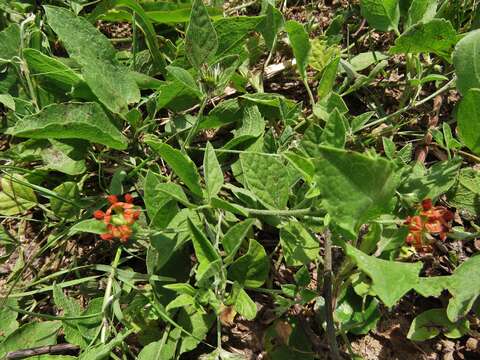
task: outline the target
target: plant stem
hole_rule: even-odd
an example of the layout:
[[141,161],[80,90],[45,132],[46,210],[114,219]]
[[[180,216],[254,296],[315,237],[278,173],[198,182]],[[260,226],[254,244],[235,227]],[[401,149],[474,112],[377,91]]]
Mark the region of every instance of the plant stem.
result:
[[115,257],[112,263],[112,269],[108,278],[107,284],[104,297],[102,308],[103,315],[101,335],[101,341],[104,345],[106,342],[106,338],[108,325],[108,320],[106,310],[110,303],[110,299],[112,291],[113,281],[117,267],[121,258],[122,248],[123,247],[119,246],[116,251]]
[[337,342],[333,314],[332,281],[333,274],[332,267],[332,250],[331,233],[328,228],[324,233],[324,271],[323,275],[324,281],[323,293],[325,300],[325,315],[327,326],[327,335],[331,353],[334,360],[341,360],[341,357]]
[[199,110],[194,124],[190,129],[190,130],[187,135],[187,137],[185,141],[182,145],[182,151],[185,152],[185,148],[188,148],[192,139],[196,132],[201,119],[209,97],[205,96],[203,99]]

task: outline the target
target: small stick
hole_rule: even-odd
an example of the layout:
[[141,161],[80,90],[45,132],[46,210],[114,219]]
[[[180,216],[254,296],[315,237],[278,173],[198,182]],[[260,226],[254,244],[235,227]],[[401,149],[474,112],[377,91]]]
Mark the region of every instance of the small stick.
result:
[[6,356],[6,360],[15,359],[22,359],[30,357],[35,356],[46,354],[59,354],[69,352],[77,351],[81,348],[79,346],[67,343],[62,344],[52,345],[19,350],[10,352]]
[[331,233],[328,228],[324,233],[324,275],[323,273],[324,281],[323,293],[325,300],[325,314],[327,326],[327,336],[330,347],[330,351],[334,360],[342,360],[336,338],[335,328],[333,314],[332,281],[333,276],[332,265],[332,248]]

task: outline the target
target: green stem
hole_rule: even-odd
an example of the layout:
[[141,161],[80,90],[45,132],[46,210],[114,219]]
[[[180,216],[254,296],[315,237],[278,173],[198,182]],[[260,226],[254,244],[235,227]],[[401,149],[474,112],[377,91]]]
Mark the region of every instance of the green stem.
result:
[[108,278],[102,306],[103,317],[102,324],[101,337],[101,341],[104,345],[106,343],[107,329],[109,325],[107,315],[107,309],[110,303],[111,296],[114,277],[115,277],[116,269],[120,261],[122,250],[122,246],[118,246],[115,257],[112,263],[112,269]]
[[193,137],[197,131],[200,121],[207,103],[208,103],[208,96],[205,96],[203,99],[198,113],[194,124],[190,129],[189,133],[188,131],[187,137],[181,147],[183,152],[185,152],[185,148],[188,148]]

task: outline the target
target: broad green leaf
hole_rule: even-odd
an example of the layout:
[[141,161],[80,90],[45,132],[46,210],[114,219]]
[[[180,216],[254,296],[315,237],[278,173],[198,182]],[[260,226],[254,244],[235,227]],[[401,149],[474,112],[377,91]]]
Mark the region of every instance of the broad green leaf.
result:
[[244,238],[246,237],[255,221],[254,219],[247,219],[238,223],[231,227],[223,237],[222,242],[223,247],[228,255],[224,262],[227,262],[233,259],[236,254],[242,243]]
[[192,6],[189,24],[186,32],[185,43],[185,47],[186,55],[192,66],[199,70],[203,64],[207,63],[216,54],[218,47],[218,41],[216,31],[212,24],[206,8],[202,0],[194,0]]
[[154,137],[150,137],[144,141],[157,153],[163,158],[172,169],[175,174],[179,177],[192,192],[199,197],[203,197],[203,193],[200,184],[200,178],[196,166],[191,159],[180,151],[171,147],[170,145],[161,142]]
[[258,137],[264,133],[265,129],[265,122],[257,106],[253,104],[249,104],[243,107],[243,111],[242,126],[236,130],[233,131],[235,138],[246,135],[254,137]]
[[9,352],[22,349],[56,344],[57,333],[61,326],[61,323],[57,321],[45,321],[43,322],[32,322],[24,325],[12,332],[0,345],[0,358],[3,359],[7,354]]
[[480,274],[480,256],[473,256],[456,268],[449,283],[448,290],[453,296],[450,300],[447,309],[447,315],[449,320],[453,322],[457,321],[462,317],[466,316],[471,309],[475,301],[480,296],[480,282],[478,281]]
[[242,153],[239,158],[243,177],[246,183],[246,187],[256,195],[263,205],[269,208],[280,209],[284,209],[287,204],[290,184],[288,179],[289,173],[284,163],[278,158],[273,156],[253,153]]
[[427,170],[422,164],[417,163],[408,171],[409,173],[403,183],[399,188],[399,192],[406,197],[413,203],[418,203],[427,198],[436,199],[441,195],[447,192],[455,183],[457,175],[462,163],[462,159],[458,157],[453,158],[453,159],[436,163]]
[[232,263],[228,270],[228,276],[232,281],[237,281],[244,287],[256,288],[262,286],[269,274],[269,259],[262,245],[252,239],[250,239],[248,250],[246,254],[240,257]]
[[330,115],[324,128],[320,139],[322,144],[338,148],[343,148],[345,144],[346,140],[346,135],[345,120],[336,107],[331,115]]
[[11,24],[5,29],[0,32],[0,64],[6,61],[10,61],[13,57],[18,56],[21,39],[20,38],[20,27],[16,24]]
[[360,4],[362,16],[366,18],[370,26],[380,31],[397,30],[400,17],[399,0],[361,0]]
[[138,360],[173,360],[175,356],[175,347],[169,346],[161,340],[155,341],[150,343],[143,348],[138,355]]
[[373,158],[362,154],[318,145],[317,151],[318,155],[313,160],[315,167],[315,179],[323,199],[322,204],[338,225],[354,235],[360,225],[369,221],[386,212],[390,209],[392,200],[397,186],[397,179],[394,173],[393,163],[382,158],[378,157]]
[[472,217],[480,215],[480,172],[472,168],[465,168],[460,170],[457,181],[453,187],[452,187],[447,195],[448,203],[455,207],[461,212],[467,212]]
[[[460,138],[465,145],[476,154],[480,154],[480,89],[470,89],[464,93],[464,97],[460,102],[458,106],[457,117],[457,124]],[[470,77],[474,77],[475,73],[472,73]]]
[[453,53],[453,62],[457,78],[456,83],[458,90],[464,95],[466,95],[468,90],[474,88],[480,88],[480,56],[479,52],[480,46],[480,29],[470,32],[458,42]]
[[405,53],[405,54],[432,53],[445,57],[447,57],[450,53],[457,40],[455,30],[450,22],[444,19],[434,19],[424,23],[422,22],[411,27],[399,37],[395,41],[395,45],[390,49],[390,53],[394,54]]
[[56,33],[65,46],[71,57],[81,65],[84,79],[98,99],[110,110],[115,113],[127,112],[129,103],[134,103],[140,101],[140,91],[129,71],[116,60],[116,52],[110,41],[97,29],[84,18],[76,16],[66,9],[53,6],[44,6],[48,23]]
[[159,187],[164,184],[156,174],[149,170],[144,181],[144,195],[143,197],[148,216],[150,219],[150,226],[162,229],[166,227],[176,214],[179,211],[175,202],[175,198],[164,192],[159,191]]
[[0,104],[4,105],[6,108],[15,111],[16,106],[14,98],[9,94],[0,94]]
[[85,172],[86,168],[83,151],[88,148],[89,144],[83,140],[69,139],[64,139],[63,141],[59,141],[51,139],[50,142],[52,146],[43,149],[41,154],[43,162],[48,169],[55,170],[70,175],[78,175]]
[[166,69],[171,75],[186,87],[193,92],[200,98],[202,97],[202,93],[200,89],[191,74],[186,70],[180,67],[170,65],[166,67]]
[[[62,289],[54,285],[53,292],[53,297],[55,304],[57,308],[63,311],[63,316],[68,317],[75,317],[80,316],[82,310],[80,305],[73,299],[68,297],[64,294]],[[82,348],[85,348],[88,344],[82,335],[82,332],[80,331],[76,321],[72,320],[73,321],[62,321],[65,338],[68,342],[78,345]]]
[[[172,24],[185,23],[189,21],[191,12],[191,5],[187,4],[164,2],[159,2],[157,3],[145,3],[143,4],[145,8],[150,4],[162,4],[169,5],[171,9],[153,10],[153,9],[146,12],[147,15],[152,22],[160,24]],[[207,7],[208,12],[212,19],[217,19],[222,17],[223,13],[220,9],[212,7]]]
[[117,128],[112,124],[100,105],[96,103],[64,103],[50,105],[38,113],[33,115],[27,116],[20,120],[12,127],[5,132],[13,136],[38,139],[82,139],[108,146],[112,148],[122,150],[127,148],[127,140]]
[[260,31],[264,39],[268,49],[271,50],[276,43],[278,31],[283,27],[284,21],[283,14],[271,4],[268,4],[265,13],[265,18],[259,27],[259,31]]
[[256,318],[257,312],[257,308],[255,303],[249,296],[243,288],[236,282],[234,284],[233,291],[235,299],[234,305],[234,309],[247,320],[252,320]]
[[407,337],[409,339],[415,341],[423,341],[431,339],[437,336],[442,332],[446,337],[455,339],[464,336],[469,330],[469,324],[468,320],[464,319],[456,323],[451,322],[446,315],[445,309],[430,309],[415,317],[411,324]]
[[207,269],[210,264],[221,261],[218,253],[215,249],[210,241],[198,227],[188,218],[188,224],[192,237],[192,241],[194,246],[195,252],[199,265],[197,272],[197,279],[200,279]]
[[206,186],[208,197],[210,199],[218,194],[224,182],[223,172],[215,154],[215,150],[209,141],[207,144],[205,150],[203,164],[204,174]]
[[300,222],[292,220],[280,229],[280,241],[287,266],[294,266],[307,265],[316,260],[319,256],[320,246],[318,240],[313,237],[312,235]]
[[366,69],[372,65],[389,58],[389,56],[381,52],[375,51],[367,51],[369,52],[364,52],[354,56],[349,61],[349,63],[356,72],[359,72]]
[[310,183],[313,181],[313,177],[315,172],[314,166],[312,162],[309,158],[303,156],[290,151],[288,151],[282,154],[298,172],[301,173],[305,180]]
[[308,65],[309,60],[310,48],[310,43],[309,39],[308,34],[302,25],[294,20],[290,20],[285,23],[285,29],[287,32],[291,47],[292,47],[294,56],[297,62],[297,66],[301,77],[305,82],[307,78],[307,74],[306,70]]
[[340,58],[336,57],[328,63],[324,69],[317,90],[317,94],[319,99],[326,97],[332,90],[336,77],[340,60]]
[[416,24],[420,22],[427,22],[431,20],[435,17],[437,10],[438,0],[411,0],[410,6],[408,10],[408,14],[406,24],[407,28]]
[[[0,309],[0,343],[11,333],[19,327],[19,325],[17,321],[18,313],[6,306],[2,306]],[[6,299],[0,299],[0,301],[4,301],[7,306],[17,307],[17,300],[12,298],[8,298]]]
[[[72,203],[64,201],[56,197],[52,197],[50,200],[50,207],[54,214],[60,218],[67,219],[74,217],[78,213],[80,209],[73,205]],[[79,190],[78,186],[76,182],[64,182],[52,190],[63,198],[73,201],[77,200],[79,197]]]
[[409,291],[415,287],[419,280],[418,276],[422,266],[422,262],[410,263],[404,263],[379,259],[373,256],[369,256],[349,244],[346,244],[346,253],[356,264],[363,272],[369,276],[372,282],[371,288],[387,307],[391,307]]
[[68,235],[71,236],[75,234],[84,232],[96,234],[102,234],[107,232],[107,229],[105,223],[96,219],[88,219],[79,222],[70,228]]
[[4,175],[0,181],[0,214],[8,216],[15,215],[34,207],[37,203],[37,198],[32,188],[27,185],[28,181],[20,175],[16,174],[11,175]]
[[59,89],[64,94],[73,92],[74,96],[89,100],[94,100],[95,98],[90,89],[81,76],[62,62],[54,58],[48,56],[35,49],[28,48],[23,50],[23,54],[33,76],[50,91],[58,93]]
[[264,19],[264,16],[233,16],[220,19],[214,22],[213,26],[218,37],[218,48],[215,57],[216,61],[228,55],[237,55],[241,59],[247,54],[244,48],[245,43],[251,32],[256,30],[261,24]]
[[179,313],[178,324],[182,326],[187,331],[194,336],[187,336],[183,333],[181,333],[182,340],[179,351],[179,354],[195,349],[198,345],[207,335],[216,318],[215,314],[211,312],[204,314],[199,311],[192,306],[185,308]]

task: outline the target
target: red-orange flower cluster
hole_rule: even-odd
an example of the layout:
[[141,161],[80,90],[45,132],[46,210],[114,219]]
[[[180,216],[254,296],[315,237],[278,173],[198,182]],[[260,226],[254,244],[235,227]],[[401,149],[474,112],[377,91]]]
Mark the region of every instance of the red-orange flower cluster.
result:
[[123,242],[127,242],[133,232],[132,226],[139,217],[140,213],[140,210],[136,209],[133,203],[133,197],[129,194],[124,195],[124,202],[119,202],[116,195],[109,195],[107,198],[111,205],[105,213],[101,210],[94,211],[94,217],[98,220],[103,220],[107,227],[107,232],[100,235],[101,239],[110,241],[115,238],[119,239]]
[[426,199],[422,201],[422,209],[419,215],[411,216],[407,217],[405,224],[408,225],[409,232],[406,239],[407,244],[412,245],[418,250],[421,251],[428,249],[429,245],[424,246],[424,241],[428,234],[433,235],[437,235],[441,240],[445,240],[447,238],[447,234],[451,228],[451,222],[453,219],[453,213],[443,206],[433,206],[431,199]]

